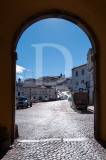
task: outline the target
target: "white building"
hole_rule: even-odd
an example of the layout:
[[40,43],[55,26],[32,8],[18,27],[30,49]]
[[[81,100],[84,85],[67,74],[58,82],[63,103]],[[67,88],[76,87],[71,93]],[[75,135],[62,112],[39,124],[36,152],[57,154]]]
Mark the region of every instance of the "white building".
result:
[[65,78],[65,80],[64,81],[59,83],[59,81],[57,84],[56,89],[62,91],[72,91],[72,78]]
[[[58,89],[62,91],[66,91],[70,90],[71,87],[72,89],[72,78],[65,78],[65,75],[60,74],[59,76],[47,76],[41,77],[38,79],[30,78],[23,81],[25,82],[21,83],[18,80],[18,83],[16,85],[16,95],[19,95],[15,98],[18,98],[22,96],[23,96],[27,97],[31,99],[36,99],[47,98],[48,100],[52,99],[50,100],[55,100],[57,97],[57,91]],[[20,94],[19,92],[20,89]]]
[[57,84],[56,89],[62,91],[68,91],[68,89],[67,84],[63,83],[59,83],[61,84]]
[[90,49],[89,50],[87,54],[87,63],[89,78],[89,104],[94,104],[94,87],[93,74],[93,62],[91,60],[92,54],[93,56],[93,52],[92,48]]
[[89,80],[88,69],[87,64],[82,65],[77,67],[74,67],[72,70],[72,82],[73,92],[88,92],[87,85]]
[[36,84],[38,85],[49,86],[56,86],[57,84],[62,82],[65,81],[66,77],[65,79],[65,75],[60,74],[60,76],[48,76],[40,77],[40,78],[36,80]]
[[37,99],[35,100],[47,98],[48,100],[53,99],[51,100],[55,100],[57,96],[56,97],[56,92],[54,88],[48,88],[44,86],[40,86],[36,87],[23,87],[23,92],[25,97],[27,97],[31,99]]
[[[22,96],[24,96],[31,99],[42,99],[47,98],[49,100],[55,100],[57,97],[56,87],[46,86],[37,85],[36,83],[36,79],[31,78],[27,79],[21,84],[21,91],[19,96],[15,98],[18,98]],[[15,88],[20,88],[20,83],[17,83],[17,87]],[[16,95],[18,94],[18,90],[20,89],[16,90]]]

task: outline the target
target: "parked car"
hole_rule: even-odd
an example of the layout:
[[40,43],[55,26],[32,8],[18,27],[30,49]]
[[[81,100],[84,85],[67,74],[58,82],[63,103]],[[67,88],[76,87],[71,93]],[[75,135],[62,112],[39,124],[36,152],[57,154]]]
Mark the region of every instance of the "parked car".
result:
[[28,108],[28,106],[32,107],[32,103],[31,100],[25,97],[20,97],[22,98],[18,98],[18,100],[16,104],[16,108],[19,109],[20,107],[22,108],[26,107],[24,108]]
[[48,102],[48,98],[44,98],[43,101],[44,102]]

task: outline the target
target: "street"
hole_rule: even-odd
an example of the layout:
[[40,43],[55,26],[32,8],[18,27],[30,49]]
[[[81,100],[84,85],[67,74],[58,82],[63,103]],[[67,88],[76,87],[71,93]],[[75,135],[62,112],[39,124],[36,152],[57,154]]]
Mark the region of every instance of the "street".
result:
[[70,103],[66,100],[61,100],[63,101],[43,102],[39,103],[35,103],[31,108],[23,109],[16,110],[16,124],[18,124],[19,132],[19,137],[15,142],[12,147],[12,149],[8,151],[3,160],[34,160],[32,159],[39,160],[89,160],[87,159],[96,160],[106,160],[106,152],[104,148],[99,144],[98,144],[94,138],[93,134],[94,116],[93,112],[90,110],[84,111],[72,109],[70,106]]

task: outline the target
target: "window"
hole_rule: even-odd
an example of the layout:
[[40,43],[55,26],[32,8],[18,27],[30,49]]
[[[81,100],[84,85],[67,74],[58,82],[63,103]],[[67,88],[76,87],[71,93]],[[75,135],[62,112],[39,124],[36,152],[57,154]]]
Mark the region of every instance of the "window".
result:
[[78,86],[78,80],[76,83],[76,86]]
[[20,96],[20,92],[18,92],[18,96]]
[[25,88],[25,92],[28,93],[29,91],[29,89],[27,88]]
[[45,90],[45,94],[47,94],[47,90]]
[[36,94],[36,89],[34,87],[33,92],[33,94]]
[[78,71],[76,71],[76,76],[78,76]]
[[93,74],[91,74],[91,80],[93,80]]
[[84,75],[84,68],[82,71],[82,75]]
[[34,89],[32,87],[31,92],[33,95],[34,93]]

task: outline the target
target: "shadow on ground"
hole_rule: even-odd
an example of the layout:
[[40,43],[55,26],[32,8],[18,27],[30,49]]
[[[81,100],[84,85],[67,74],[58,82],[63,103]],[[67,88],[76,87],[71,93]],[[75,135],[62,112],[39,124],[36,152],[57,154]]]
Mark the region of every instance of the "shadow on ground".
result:
[[75,107],[71,107],[74,111],[80,114],[94,114],[94,111],[89,109],[86,110],[82,109],[76,109]]

